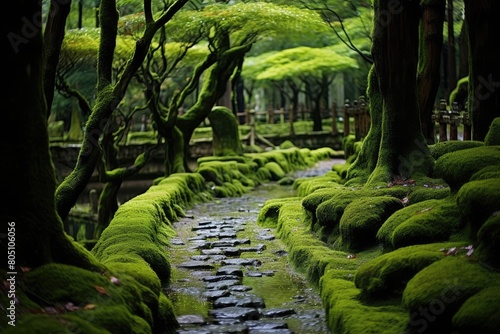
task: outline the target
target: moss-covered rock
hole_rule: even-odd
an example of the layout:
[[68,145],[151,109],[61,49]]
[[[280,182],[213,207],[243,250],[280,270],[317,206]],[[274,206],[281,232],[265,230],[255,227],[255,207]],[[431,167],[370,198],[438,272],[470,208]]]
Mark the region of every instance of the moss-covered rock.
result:
[[500,146],[483,146],[479,147],[466,149],[445,154],[436,160],[434,172],[435,177],[444,179],[453,191],[457,190],[463,185],[470,180],[473,175],[482,169],[489,166],[500,166]]
[[286,174],[279,164],[273,161],[271,161],[267,163],[266,164],[264,167],[269,170],[271,176],[271,180],[276,181],[277,181],[286,176]]
[[446,253],[442,250],[454,247],[466,246],[466,243],[461,243],[438,243],[421,245],[407,246],[382,255],[360,266],[355,275],[354,281],[356,285],[363,293],[371,298],[388,298],[401,295],[408,281],[417,273],[432,263],[445,257]]
[[490,218],[488,218],[479,230],[477,234],[477,238],[475,254],[477,258],[491,266],[495,268],[500,268],[500,260],[499,256],[500,252],[500,211],[496,211]]
[[402,247],[419,244],[447,241],[453,233],[457,232],[461,228],[460,221],[460,213],[453,196],[442,200],[430,200],[410,205],[396,212],[386,220],[379,230],[376,236],[386,250],[393,250]]
[[500,117],[496,117],[498,118],[493,119],[488,132],[485,137],[484,142],[485,145],[490,145],[488,146],[495,145],[500,145]]
[[452,324],[457,333],[472,333],[493,334],[498,333],[500,326],[500,285],[497,285],[485,287],[484,289],[467,299],[454,316],[453,315]]
[[461,217],[462,221],[466,224],[469,230],[469,236],[472,240],[476,240],[476,234],[490,216],[495,212],[500,210],[500,178],[495,178],[493,179],[487,179],[468,182],[461,188],[457,194],[457,204],[460,208]]
[[376,197],[365,197],[354,200],[346,206],[344,213],[339,221],[340,237],[335,244],[339,248],[356,252],[373,246],[377,243],[376,233],[387,218],[395,212],[403,207],[401,201],[395,197],[387,196],[380,196]]
[[484,146],[484,142],[480,141],[475,141],[467,140],[469,141],[452,140],[448,140],[450,141],[445,141],[437,143],[433,145],[429,145],[429,149],[433,158],[436,159],[447,153],[458,151],[466,149],[479,147]]
[[[466,301],[484,289],[500,284],[500,274],[492,271],[467,257],[461,256],[448,256],[427,266],[415,275],[408,283],[403,293],[402,302],[410,315],[409,332],[434,333],[454,332],[452,319]],[[467,308],[463,312],[460,317],[465,320]],[[477,309],[471,311],[477,313]]]

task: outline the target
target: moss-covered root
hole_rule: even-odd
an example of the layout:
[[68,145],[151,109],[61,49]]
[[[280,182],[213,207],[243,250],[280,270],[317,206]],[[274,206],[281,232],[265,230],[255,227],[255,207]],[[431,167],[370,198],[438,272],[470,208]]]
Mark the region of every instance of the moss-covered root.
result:
[[459,232],[461,227],[460,220],[460,212],[453,196],[445,199],[428,200],[408,206],[396,212],[386,220],[378,231],[376,236],[378,241],[381,242],[385,250],[393,250],[402,247],[418,244],[422,244],[447,241],[453,234]]
[[[428,266],[415,275],[408,283],[403,293],[402,304],[407,309],[410,316],[407,332],[411,333],[498,333],[499,316],[498,318],[499,307],[498,288],[500,284],[500,274],[485,267],[468,257],[460,255],[461,256],[449,256]],[[473,331],[466,330],[474,327]]]
[[327,325],[332,333],[355,334],[363,333],[372,334],[386,334],[403,333],[409,316],[397,302],[391,303],[373,303],[363,300],[360,295],[360,290],[356,288],[352,281],[339,278],[337,270],[328,270],[320,281],[320,289],[324,307],[326,311]]
[[363,295],[369,298],[380,298],[385,299],[393,297],[400,297],[408,281],[416,274],[424,268],[433,263],[444,258],[448,249],[467,246],[465,242],[448,242],[404,247],[377,257],[367,262],[360,266],[355,275],[354,280],[356,287],[360,289]]
[[436,160],[434,172],[434,176],[438,178],[442,178],[450,187],[453,191],[457,191],[463,185],[469,181],[473,175],[482,169],[489,166],[500,166],[500,146],[482,146],[478,147],[456,151],[445,154]]

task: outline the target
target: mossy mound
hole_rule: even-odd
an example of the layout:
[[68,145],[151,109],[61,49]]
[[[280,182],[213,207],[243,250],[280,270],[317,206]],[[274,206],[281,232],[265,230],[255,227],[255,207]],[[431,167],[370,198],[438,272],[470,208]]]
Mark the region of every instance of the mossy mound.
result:
[[482,169],[489,166],[500,166],[500,146],[482,146],[480,147],[466,149],[445,154],[436,160],[434,172],[435,177],[444,179],[451,189],[455,191],[470,180],[473,175]]
[[342,249],[355,252],[372,247],[377,241],[376,236],[377,232],[386,219],[395,212],[403,207],[401,201],[395,197],[387,196],[380,196],[376,197],[365,197],[356,199],[347,205],[339,223],[340,236],[335,243],[336,248]]
[[401,199],[405,197],[408,191],[406,187],[398,187],[371,189],[348,187],[339,187],[321,189],[303,198],[303,207],[312,214],[314,223],[313,230],[322,230],[323,235],[322,240],[333,243],[338,235],[339,224],[346,207],[353,201],[357,199],[382,196],[386,195]]
[[[402,302],[404,307],[408,310],[410,317],[409,332],[430,333],[445,333],[455,332],[452,319],[458,311],[462,310],[460,318],[465,320],[469,313],[477,314],[478,310],[474,308],[469,309],[465,308],[461,309],[466,301],[483,290],[491,287],[500,285],[500,274],[492,271],[467,257],[461,256],[448,256],[427,266],[415,275],[408,283],[403,293]],[[462,328],[468,325],[462,322]]]
[[472,333],[493,334],[498,333],[500,326],[500,284],[486,287],[482,290],[465,301],[458,311],[454,316],[452,320],[453,328],[455,328],[457,333]]
[[473,141],[469,140],[469,141],[450,140],[448,141],[440,142],[433,145],[429,145],[429,148],[432,158],[437,159],[445,154],[462,150],[484,146],[484,142],[480,141]]
[[500,178],[500,170],[499,166],[493,165],[492,165],[481,169],[481,170],[474,174],[473,175],[470,180],[471,181],[481,180],[488,179]]
[[326,311],[326,315],[328,327],[333,333],[354,334],[364,333],[373,334],[384,334],[403,333],[407,322],[408,317],[403,308],[396,303],[371,303],[361,298],[361,291],[355,287],[354,283],[350,281],[336,278],[337,274],[335,271],[327,271],[320,281],[320,289],[324,307]]
[[269,161],[271,162],[265,163],[267,164],[263,167],[269,170],[271,176],[271,180],[276,181],[280,180],[281,179],[286,176],[286,174],[279,164],[273,161]]
[[297,214],[303,211],[299,198],[284,200],[272,200],[267,202],[263,208],[264,212],[259,215],[258,223],[267,226],[273,226],[275,221],[277,235],[287,246],[291,261],[296,268],[305,274],[312,284],[317,285],[325,270],[334,268],[351,270],[356,268],[356,260],[351,260],[347,258],[347,253],[330,249],[312,233],[304,220]]
[[408,206],[396,212],[388,218],[378,231],[376,236],[386,250],[393,250],[398,248],[407,246],[445,241],[449,239],[451,235],[460,229],[459,219],[460,215],[459,209],[455,202],[454,198],[450,197],[442,200],[428,200]]
[[165,332],[174,333],[174,329],[168,331],[167,324],[175,318],[162,323],[156,322],[149,308],[157,309],[153,299],[148,300],[147,306],[143,297],[137,293],[145,288],[135,281],[110,272],[102,273],[96,273],[76,267],[62,264],[48,264],[25,273],[21,280],[27,296],[38,305],[25,309],[21,309],[23,316],[18,319],[14,332],[35,333],[51,333],[70,332],[93,333],[150,333],[154,331],[155,326],[161,325],[167,328]]
[[438,243],[422,245],[407,246],[382,255],[360,266],[355,275],[354,280],[356,287],[360,289],[362,293],[370,298],[381,298],[385,299],[401,295],[408,281],[418,272],[432,263],[442,259],[445,255],[444,249],[466,246],[466,243]]
[[324,174],[319,176],[304,178],[300,178],[296,179],[293,185],[293,189],[297,191],[297,196],[303,197],[314,192],[319,189],[341,187],[341,178],[338,173],[333,171],[329,171]]
[[496,145],[500,145],[500,117],[496,117],[498,118],[493,119],[488,132],[485,137],[484,142],[485,145],[490,145],[488,146]]
[[500,252],[500,211],[496,211],[482,226],[479,230],[477,234],[477,238],[475,254],[477,258],[491,266],[495,268],[500,268],[500,260],[499,256]]
[[495,212],[500,210],[500,178],[495,178],[493,179],[487,179],[468,182],[461,188],[457,194],[457,203],[460,208],[461,212],[462,221],[466,223],[470,232],[469,235],[470,239],[475,241],[477,233],[487,219]]

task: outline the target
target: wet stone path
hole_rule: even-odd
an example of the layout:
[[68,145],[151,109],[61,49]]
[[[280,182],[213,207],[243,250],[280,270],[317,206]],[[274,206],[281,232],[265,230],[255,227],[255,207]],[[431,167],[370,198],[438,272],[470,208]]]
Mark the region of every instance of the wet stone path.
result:
[[[284,333],[327,334],[324,311],[317,291],[309,286],[304,276],[296,272],[288,261],[286,247],[274,234],[274,230],[258,226],[256,222],[260,210],[265,201],[270,198],[294,197],[294,192],[291,186],[282,186],[269,182],[238,198],[224,198],[197,205],[186,212],[187,216],[174,224],[177,235],[171,241],[172,282],[165,292],[174,305],[174,310],[180,325],[177,334],[236,334],[240,333],[259,334],[269,333],[278,334]],[[332,161],[326,161],[309,170],[294,173],[293,177],[304,177],[324,174],[327,170],[331,170]]]

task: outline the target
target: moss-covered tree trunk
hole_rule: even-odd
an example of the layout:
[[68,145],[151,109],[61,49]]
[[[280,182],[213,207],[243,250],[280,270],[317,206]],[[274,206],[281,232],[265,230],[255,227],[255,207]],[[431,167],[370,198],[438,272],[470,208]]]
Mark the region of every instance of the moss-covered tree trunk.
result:
[[420,38],[417,81],[421,123],[422,127],[422,131],[427,143],[434,144],[434,122],[432,118],[436,96],[440,82],[440,69],[443,40],[443,25],[445,14],[445,8],[446,0],[427,0],[422,2],[422,18],[420,22]]
[[382,100],[381,131],[380,147],[376,166],[369,178],[367,185],[371,185],[379,182],[387,182],[395,177],[402,177],[407,178],[417,173],[429,174],[432,168],[432,159],[422,134],[419,113],[416,78],[418,58],[420,8],[418,1],[404,0],[396,4],[390,0],[379,0],[374,2],[374,24],[372,52]]
[[[3,55],[8,66],[4,66],[3,80],[9,84],[4,87],[3,116],[2,114],[0,150],[3,162],[0,166],[1,183],[4,195],[0,212],[0,218],[4,226],[2,233],[10,231],[9,240],[15,249],[15,261],[8,271],[20,271],[19,266],[35,267],[52,262],[59,262],[94,269],[101,267],[93,256],[69,239],[64,232],[62,222],[56,211],[54,197],[56,184],[55,173],[50,156],[47,126],[47,108],[43,88],[42,52],[43,46],[41,27],[25,18],[36,18],[42,12],[40,1],[12,1],[5,4],[4,8],[8,14],[1,23],[4,37]],[[2,241],[1,245],[3,254],[7,254],[7,242]],[[26,35],[27,24],[33,24],[34,29],[30,30],[30,36]]]
[[500,116],[500,49],[496,46],[498,43],[498,34],[497,29],[499,24],[492,22],[497,22],[500,11],[500,1],[494,0],[465,0],[465,23],[467,27],[469,39],[469,85],[468,110],[472,119],[472,139],[480,141],[484,139],[494,118]]
[[229,47],[229,40],[223,37],[223,42],[217,58],[217,62],[209,69],[205,75],[203,85],[200,91],[197,102],[183,115],[177,118],[176,124],[181,132],[184,139],[184,159],[187,171],[188,170],[187,161],[189,142],[196,127],[204,121],[207,117],[219,98],[226,92],[226,85],[240,61],[251,48],[252,44],[246,44],[234,47]]
[[375,168],[377,163],[380,145],[382,122],[381,124],[383,105],[383,101],[380,92],[379,84],[374,65],[372,65],[368,77],[368,87],[367,91],[369,106],[370,116],[372,120],[369,131],[363,141],[363,144],[357,158],[348,169],[347,176],[348,181],[345,184],[362,184],[366,182],[370,174]]

